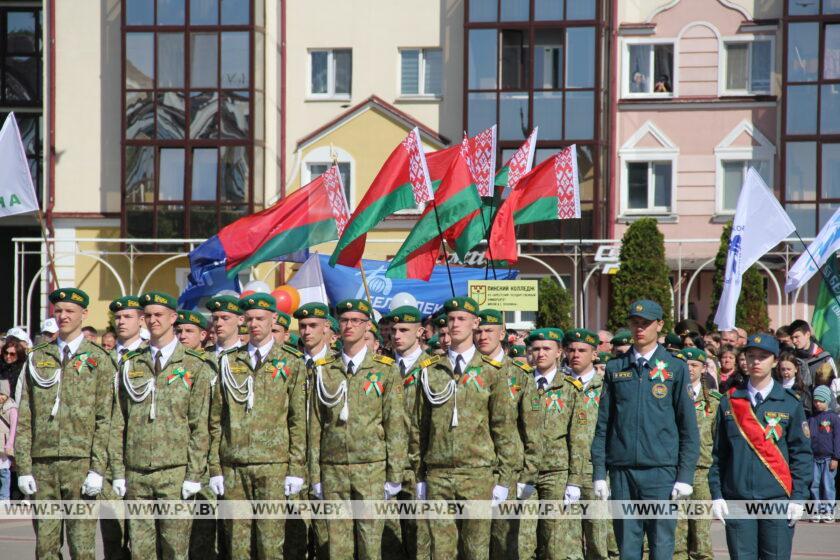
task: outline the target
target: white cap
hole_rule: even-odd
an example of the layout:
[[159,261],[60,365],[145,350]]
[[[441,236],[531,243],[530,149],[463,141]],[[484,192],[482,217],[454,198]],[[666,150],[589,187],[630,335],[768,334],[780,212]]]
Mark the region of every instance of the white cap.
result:
[[47,332],[45,333],[55,334],[59,331],[58,326],[56,320],[53,318],[48,318],[41,324],[41,333]]
[[148,341],[150,338],[150,334],[148,330],[145,327],[140,329],[139,335],[142,340],[144,340]]
[[29,346],[33,345],[25,329],[21,327],[14,327],[8,331],[6,335],[7,339],[11,337],[19,340],[25,343]]

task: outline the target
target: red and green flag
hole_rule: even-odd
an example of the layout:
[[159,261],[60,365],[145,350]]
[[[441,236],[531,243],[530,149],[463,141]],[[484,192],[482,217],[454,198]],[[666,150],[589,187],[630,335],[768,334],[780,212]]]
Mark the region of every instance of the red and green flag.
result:
[[502,204],[496,216],[488,245],[488,257],[510,263],[516,262],[518,258],[518,249],[516,241],[515,226],[530,223],[560,219],[580,218],[580,205],[576,147],[572,145],[536,166],[526,175],[520,179],[508,197]]
[[331,266],[338,264],[355,267],[360,265],[366,241],[366,234],[388,216],[398,211],[408,209],[424,203],[434,197],[426,160],[418,129],[414,128],[402,142],[393,151],[382,167],[360,203],[353,213],[329,261]]
[[840,359],[840,266],[838,266],[838,254],[830,257],[823,270],[823,278],[814,310],[812,321],[812,327],[814,335],[823,349],[828,352],[836,359]]

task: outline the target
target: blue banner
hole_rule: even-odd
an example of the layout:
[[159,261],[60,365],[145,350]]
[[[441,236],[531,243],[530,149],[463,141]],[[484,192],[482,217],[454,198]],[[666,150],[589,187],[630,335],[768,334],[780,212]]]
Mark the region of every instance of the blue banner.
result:
[[[418,308],[423,315],[430,315],[437,311],[445,300],[452,296],[446,266],[435,266],[430,281],[387,278],[385,275],[389,261],[362,260],[374,308],[384,314],[390,311],[391,298],[396,294],[403,292],[411,293],[416,299]],[[321,270],[327,294],[332,305],[344,299],[365,299],[366,295],[362,283],[360,269],[338,265],[330,267],[328,255],[319,255]],[[456,296],[467,296],[468,280],[485,280],[485,270],[481,268],[470,268],[450,266]],[[504,280],[517,279],[518,270],[510,269],[496,269],[497,279]]]
[[213,236],[189,253],[190,269],[187,285],[178,300],[179,308],[192,310],[198,306],[203,298],[208,298],[223,290],[232,290],[238,293],[240,289],[238,277],[228,278],[226,274],[226,254],[217,235]]

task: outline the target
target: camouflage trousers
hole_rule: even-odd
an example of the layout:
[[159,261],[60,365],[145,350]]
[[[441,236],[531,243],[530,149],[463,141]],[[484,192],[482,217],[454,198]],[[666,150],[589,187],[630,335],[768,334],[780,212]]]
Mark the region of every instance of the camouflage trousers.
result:
[[[493,519],[491,525],[490,557],[494,559],[501,558],[515,560],[531,560],[536,558],[537,540],[537,519]],[[539,500],[535,492],[526,501],[535,503]],[[509,496],[511,500],[515,499],[515,488],[511,486]]]
[[[225,524],[225,531],[228,538],[228,549],[231,560],[256,558],[261,560],[268,559],[282,559],[285,533],[285,522],[269,519],[226,519]],[[224,498],[232,500],[285,500],[284,483],[288,468],[288,463],[266,463],[268,464],[222,465],[225,487]]]
[[[36,539],[36,557],[41,560],[60,560],[61,554],[63,525],[66,525],[67,537],[71,559],[95,559],[95,542],[96,520],[68,519],[36,519],[35,523]],[[34,500],[82,500],[81,488],[89,470],[89,458],[83,459],[50,459],[33,461],[32,472],[36,482],[37,490]]]
[[[537,541],[537,556],[542,560],[583,560],[582,534],[580,520],[569,520],[554,518],[545,518],[538,520]],[[540,500],[563,500],[568,477],[568,471],[553,471],[549,472],[540,472],[537,484],[537,495]]]
[[[104,557],[110,560],[130,560],[130,553],[127,544],[126,522],[124,518],[114,519],[103,519],[99,521],[100,529],[102,536]],[[101,499],[105,501],[118,501],[122,499],[112,489],[112,480],[106,479],[103,484]],[[107,510],[107,506],[103,502],[100,507]]]
[[[385,462],[380,462],[346,465],[321,464],[321,480],[323,493],[325,500],[382,500],[384,495],[385,471]],[[383,520],[366,520],[362,521],[342,520],[327,520],[329,556],[330,560],[377,560],[381,558],[381,552],[383,528]]]
[[[449,560],[457,557],[466,560],[485,560],[489,558],[490,550],[490,519],[473,519],[453,520],[437,519],[430,521],[431,543],[431,555],[434,560]],[[462,469],[430,469],[426,476],[428,500],[491,500],[495,477],[491,468],[464,468]]]
[[[586,560],[604,560],[610,557],[609,548],[612,532],[613,534],[612,524],[609,519],[581,519],[583,542]],[[581,500],[588,501],[596,501],[598,500],[590,483],[581,488]]]
[[[675,537],[674,559],[713,560],[714,556],[712,548],[711,535],[711,519],[679,519],[676,526]],[[708,468],[698,467],[696,470],[691,500],[706,500],[711,501],[711,495],[708,480]]]
[[[184,560],[188,559],[189,539],[192,520],[187,516],[183,519],[130,519],[128,525],[132,558],[141,559]],[[186,466],[181,466],[147,471],[127,470],[126,475],[126,500],[180,500],[182,487],[186,472]]]

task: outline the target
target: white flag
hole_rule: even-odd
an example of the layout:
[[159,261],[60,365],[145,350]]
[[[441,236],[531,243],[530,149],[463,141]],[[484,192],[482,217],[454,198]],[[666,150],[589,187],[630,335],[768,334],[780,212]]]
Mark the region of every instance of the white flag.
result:
[[736,306],[739,298],[743,273],[762,256],[792,233],[796,228],[772,192],[754,169],[750,167],[738,199],[729,245],[723,290],[714,320],[720,331],[735,329]]
[[24,149],[14,113],[10,113],[7,117],[0,132],[0,218],[28,212],[36,212],[39,208]]
[[838,209],[811,244],[807,247],[807,251],[800,256],[788,272],[785,287],[785,292],[791,292],[798,289],[810,280],[828,260],[831,256],[840,250],[840,209]]
[[323,278],[318,253],[311,255],[287,283],[297,289],[300,295],[300,305],[313,302],[317,302],[328,304],[328,300]]

